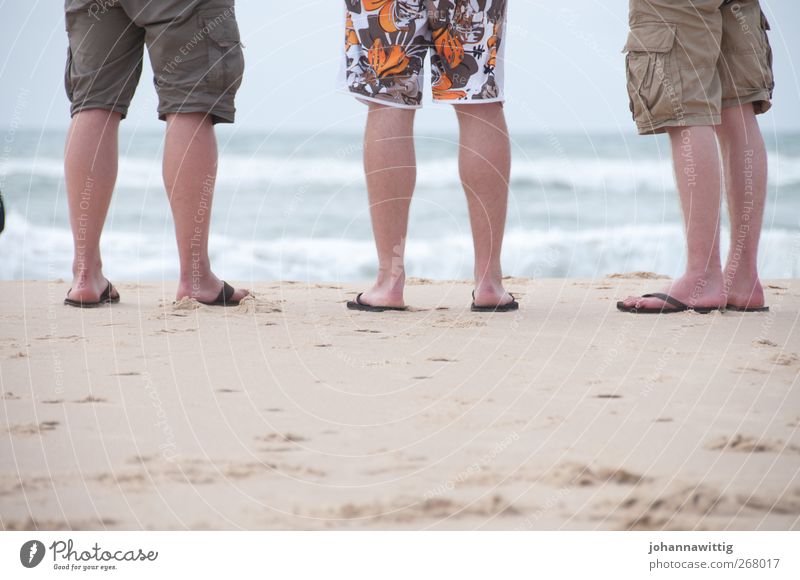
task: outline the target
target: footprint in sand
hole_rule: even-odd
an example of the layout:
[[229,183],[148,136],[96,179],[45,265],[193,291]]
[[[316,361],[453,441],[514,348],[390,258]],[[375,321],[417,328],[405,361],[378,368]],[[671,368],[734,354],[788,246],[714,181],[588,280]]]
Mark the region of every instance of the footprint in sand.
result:
[[585,465],[574,463],[565,463],[557,466],[540,478],[549,483],[562,486],[567,485],[585,487],[611,484],[635,486],[649,481],[650,479],[642,475],[631,472],[622,468],[592,468]]
[[82,399],[76,400],[72,402],[80,404],[101,403],[106,403],[109,401],[106,399],[101,397],[97,397],[92,395],[88,395]]
[[252,314],[275,313],[283,312],[281,306],[282,301],[272,301],[260,298],[254,295],[248,295],[240,301],[239,305],[235,307],[234,311],[241,314]]
[[653,497],[640,492],[617,505],[611,502],[605,502],[597,507],[603,507],[609,514],[603,517],[621,517],[623,521],[622,529],[631,530],[650,530],[663,529],[676,530],[697,529],[703,519],[712,516],[738,517],[743,515],[743,510],[753,510],[764,513],[793,514],[800,512],[800,490],[796,488],[777,497],[763,497],[753,493],[736,495],[726,494],[713,487],[700,484],[685,486]]
[[738,434],[731,437],[721,437],[710,442],[705,448],[716,451],[729,451],[745,453],[781,453],[785,452],[794,453],[800,453],[800,446],[789,444],[777,439],[768,439]]
[[774,356],[770,359],[773,364],[781,366],[791,366],[795,364],[800,363],[800,358],[797,354],[793,353],[781,353]]
[[282,434],[280,433],[270,433],[263,436],[259,436],[254,439],[259,441],[270,442],[303,442],[307,440],[306,438],[300,435],[289,433]]
[[34,423],[13,425],[8,428],[8,432],[13,435],[26,436],[40,435],[50,431],[54,431],[60,423],[57,421],[46,421],[38,423],[39,424]]
[[735,515],[738,508],[733,499],[708,486],[699,485],[682,488],[653,497],[643,493],[638,493],[628,498],[618,505],[610,502],[604,502],[599,507],[611,512],[611,516],[620,516],[623,520],[622,528],[628,530],[687,529],[683,522],[687,517],[693,520],[713,515]]
[[448,319],[439,319],[432,326],[439,328],[470,328],[485,327],[489,324],[483,321],[471,320],[457,320],[453,321]]
[[374,500],[370,502],[355,503],[351,502],[332,507],[319,512],[308,514],[314,517],[330,518],[386,521],[411,523],[426,519],[446,520],[470,517],[486,518],[520,515],[522,511],[500,495],[494,495],[470,502],[463,502],[444,497],[429,498],[422,501],[402,497],[391,501]]

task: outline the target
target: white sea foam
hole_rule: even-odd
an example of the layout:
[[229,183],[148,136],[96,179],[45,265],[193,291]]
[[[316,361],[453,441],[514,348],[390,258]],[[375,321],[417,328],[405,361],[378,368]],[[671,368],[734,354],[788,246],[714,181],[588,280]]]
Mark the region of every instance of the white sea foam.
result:
[[[515,159],[512,169],[512,187],[553,188],[603,190],[634,192],[641,189],[661,189],[672,187],[672,171],[669,159],[661,159],[528,157],[521,155]],[[286,188],[293,189],[315,185],[337,188],[363,185],[363,168],[360,158],[268,156],[223,155],[220,160],[218,182],[220,186],[232,188]],[[118,183],[119,187],[138,188],[150,186],[161,187],[161,158],[123,157],[120,161]],[[35,179],[61,180],[63,173],[63,161],[58,158],[11,158],[0,166],[0,174],[8,178],[14,176]],[[443,158],[433,161],[421,159],[418,170],[418,185],[425,187],[460,187],[456,158]],[[773,154],[770,161],[770,184],[779,187],[800,186],[800,158]]]
[[[679,273],[684,257],[683,229],[678,225],[653,223],[633,226],[583,229],[576,231],[554,228],[547,230],[510,229],[504,247],[505,274],[517,276],[558,277],[594,277],[621,271],[647,270],[674,275]],[[241,239],[231,236],[211,235],[212,261],[220,275],[233,280],[269,280],[350,281],[367,279],[375,273],[375,249],[371,239],[288,237],[273,239]],[[36,225],[13,213],[8,217],[7,230],[0,238],[0,279],[46,279],[69,276],[72,247],[70,232],[66,228]],[[157,233],[131,233],[110,228],[103,236],[103,253],[107,276],[120,280],[174,280],[177,276],[177,256],[171,232],[166,227]],[[472,270],[472,242],[467,234],[410,240],[407,247],[409,275],[440,279],[469,278]],[[780,229],[765,231],[762,246],[762,274],[769,278],[800,277],[800,232]]]

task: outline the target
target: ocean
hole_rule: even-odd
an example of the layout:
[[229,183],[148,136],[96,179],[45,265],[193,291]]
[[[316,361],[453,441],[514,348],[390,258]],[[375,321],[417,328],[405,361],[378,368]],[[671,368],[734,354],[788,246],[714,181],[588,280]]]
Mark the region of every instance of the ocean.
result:
[[[685,257],[680,211],[672,177],[667,139],[629,135],[513,134],[513,163],[509,214],[504,253],[504,274],[514,276],[594,278],[617,272],[646,271],[678,276]],[[220,134],[220,162],[212,225],[211,250],[215,272],[229,280],[357,281],[373,277],[376,263],[361,161],[360,134],[321,133],[270,134],[238,131]],[[72,252],[62,171],[63,131],[7,131],[0,160],[0,184],[7,206],[6,230],[0,237],[0,280],[69,278]],[[177,261],[172,222],[161,178],[162,132],[122,132],[119,176],[102,243],[105,272],[113,280],[141,281],[176,280]],[[472,249],[466,202],[458,180],[456,135],[417,133],[418,176],[407,247],[408,275],[436,279],[469,279],[472,271]],[[769,198],[760,258],[762,275],[767,278],[800,277],[800,134],[766,135],[770,156]],[[727,248],[726,225],[722,245]]]

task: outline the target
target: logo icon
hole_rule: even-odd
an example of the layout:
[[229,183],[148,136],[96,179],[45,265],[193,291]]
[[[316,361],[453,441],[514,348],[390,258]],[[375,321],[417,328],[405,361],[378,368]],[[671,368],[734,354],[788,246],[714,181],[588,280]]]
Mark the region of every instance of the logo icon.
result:
[[30,540],[23,544],[20,550],[20,560],[23,566],[27,568],[33,568],[40,564],[44,557],[46,550],[44,544],[37,540]]

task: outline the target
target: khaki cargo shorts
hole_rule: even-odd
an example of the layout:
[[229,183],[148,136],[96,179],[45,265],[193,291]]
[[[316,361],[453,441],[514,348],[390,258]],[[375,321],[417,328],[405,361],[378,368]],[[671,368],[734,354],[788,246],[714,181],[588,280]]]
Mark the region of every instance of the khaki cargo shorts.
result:
[[721,108],[752,102],[757,115],[770,109],[773,88],[772,53],[766,33],[769,26],[757,0],[630,0],[630,32],[625,46],[628,90],[631,110],[640,134],[663,133],[668,126],[719,125]]
[[147,45],[158,98],[158,117],[164,121],[167,114],[198,112],[210,114],[214,122],[233,122],[235,114],[234,98],[242,78],[244,63],[233,0],[201,0],[194,2],[171,0],[66,0],[65,9],[69,48],[65,77],[66,92],[71,102],[71,115],[85,109],[97,108],[119,112],[125,118],[142,70],[143,48]]

